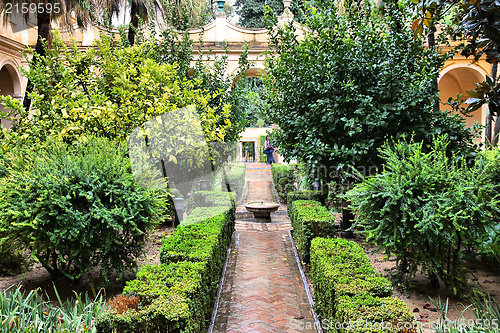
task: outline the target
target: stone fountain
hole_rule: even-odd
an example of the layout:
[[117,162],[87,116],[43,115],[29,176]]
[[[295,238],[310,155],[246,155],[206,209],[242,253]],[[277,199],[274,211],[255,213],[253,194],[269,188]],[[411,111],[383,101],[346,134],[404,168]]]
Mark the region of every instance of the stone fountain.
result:
[[245,204],[245,209],[246,207],[247,211],[252,212],[257,222],[271,222],[271,219],[270,214],[278,209],[280,205],[278,203],[268,202],[260,201],[262,202],[252,202]]

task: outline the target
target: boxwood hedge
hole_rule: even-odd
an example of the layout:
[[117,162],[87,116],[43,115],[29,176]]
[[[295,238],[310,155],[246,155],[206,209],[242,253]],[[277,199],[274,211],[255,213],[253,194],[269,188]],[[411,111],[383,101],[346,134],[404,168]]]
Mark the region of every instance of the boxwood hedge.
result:
[[195,208],[202,207],[226,207],[228,210],[235,209],[235,194],[232,192],[206,191],[196,191],[190,194],[192,195],[186,200],[185,207],[185,211],[189,216]]
[[139,297],[140,301],[138,310],[132,309],[120,314],[112,309],[98,318],[97,325],[98,332],[142,333],[173,332],[199,333],[207,329],[228,246],[230,242],[235,223],[234,202],[231,207],[224,206],[214,207],[198,207],[184,220],[182,225],[176,228],[172,235],[164,239],[160,254],[161,264],[155,266],[147,265],[142,268],[138,274],[137,279],[128,282],[123,292],[125,295]]
[[392,289],[390,282],[376,272],[363,250],[357,243],[343,239],[338,239],[315,238],[311,244],[311,277],[314,287],[316,310],[322,320],[331,323],[327,332],[416,332],[416,326],[413,315],[409,312],[404,302],[395,298],[391,297]]
[[308,264],[310,260],[310,248],[311,240],[316,237],[329,237],[334,235],[335,231],[335,220],[331,213],[318,201],[306,200],[295,200],[292,204],[289,215],[293,229],[293,236],[297,243],[297,248],[301,255],[303,261]]

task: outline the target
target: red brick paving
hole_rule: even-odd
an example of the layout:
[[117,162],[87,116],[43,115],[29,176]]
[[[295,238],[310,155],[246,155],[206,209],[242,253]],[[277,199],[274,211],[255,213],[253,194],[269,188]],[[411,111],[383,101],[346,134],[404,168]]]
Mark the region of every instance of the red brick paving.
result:
[[[217,317],[214,328],[214,332],[226,332],[237,333],[284,332],[288,333],[299,332],[315,333],[312,315],[294,256],[288,231],[291,227],[289,221],[280,218],[279,222],[267,223],[256,223],[245,221],[237,221],[231,252],[226,273]],[[245,202],[258,200],[271,201],[272,197],[270,184],[271,180],[270,170],[261,170],[256,168],[265,168],[266,164],[248,164],[247,169],[247,178],[249,189]],[[240,206],[239,210],[245,209]]]

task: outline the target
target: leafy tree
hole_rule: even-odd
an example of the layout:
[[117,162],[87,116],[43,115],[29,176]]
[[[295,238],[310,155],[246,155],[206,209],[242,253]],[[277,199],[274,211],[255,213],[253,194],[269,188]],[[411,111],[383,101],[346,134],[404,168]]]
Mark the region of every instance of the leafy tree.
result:
[[[440,69],[434,65],[445,61],[432,50],[424,48],[420,41],[413,38],[404,8],[389,4],[387,17],[380,16],[374,7],[358,5],[354,2],[345,2],[345,11],[341,12],[334,3],[323,1],[318,9],[311,9],[312,16],[305,22],[309,30],[303,41],[298,41],[291,24],[279,30],[271,41],[277,52],[277,56],[269,55],[267,61],[267,74],[264,79],[271,109],[271,120],[280,127],[275,133],[282,153],[288,159],[299,158],[313,168],[322,166],[341,169],[347,166],[369,168],[373,166],[380,167],[382,162],[377,154],[377,148],[390,138],[398,138],[402,135],[414,133],[416,139],[429,144],[434,134],[447,133],[453,141],[449,149],[465,148],[470,146],[471,133],[464,129],[460,117],[433,110],[435,94],[429,94]],[[330,169],[322,178],[330,181],[338,176],[337,169]]]
[[[279,29],[270,41],[278,54],[268,56],[264,80],[269,101],[271,121],[279,126],[273,134],[277,140],[281,153],[287,159],[297,159],[309,166],[311,180],[335,181],[341,187],[333,190],[339,192],[352,181],[348,175],[352,168],[366,174],[376,172],[383,163],[376,150],[391,138],[396,140],[403,135],[411,134],[428,146],[436,134],[447,133],[452,140],[449,149],[469,153],[472,149],[472,134],[466,129],[460,116],[441,112],[433,107],[437,94],[434,85],[444,58],[422,45],[421,40],[414,39],[405,6],[388,3],[385,17],[368,3],[363,4],[345,0],[343,9],[328,1],[317,1],[318,8],[311,9],[311,15],[305,23],[308,29],[303,40],[298,41],[292,24]],[[347,213],[343,218],[348,225]]]
[[[468,111],[471,112],[478,109],[484,104],[488,105],[489,113],[486,126],[486,145],[497,146],[500,134],[500,122],[497,120],[500,115],[500,85],[498,81],[497,74],[498,63],[500,59],[500,4],[494,1],[484,0],[480,1],[471,2],[464,3],[461,7],[461,22],[458,30],[462,33],[467,42],[461,52],[465,57],[473,56],[476,63],[484,53],[486,56],[486,61],[491,64],[491,76],[487,77],[485,81],[478,84],[476,89],[466,92],[472,97],[465,102],[469,104]],[[492,123],[493,117],[498,117],[492,134]]]
[[[176,65],[158,63],[154,59],[153,45],[146,43],[132,47],[121,48],[114,45],[110,38],[103,36],[101,40],[96,42],[96,47],[81,52],[75,47],[69,49],[56,34],[52,49],[47,50],[47,54],[23,73],[34,83],[32,115],[30,116],[18,105],[16,111],[19,115],[14,121],[9,137],[11,141],[44,141],[47,137],[54,136],[62,138],[67,142],[79,141],[91,135],[125,139],[133,130],[155,116],[190,105],[195,105],[200,113],[207,136],[211,140],[223,140],[226,131],[232,126],[220,119],[224,114],[215,115],[214,110],[208,106],[208,96],[194,86],[195,82],[184,80],[178,76]],[[15,101],[10,106],[16,108]]]
[[[236,8],[236,12],[239,16],[238,24],[243,27],[248,28],[264,28],[265,26],[264,18],[265,14],[265,7],[269,6],[275,14],[281,14],[284,8],[282,0],[236,0],[234,5]],[[290,9],[298,21],[303,21],[303,14],[306,8],[306,1],[301,0],[299,1],[292,1]]]

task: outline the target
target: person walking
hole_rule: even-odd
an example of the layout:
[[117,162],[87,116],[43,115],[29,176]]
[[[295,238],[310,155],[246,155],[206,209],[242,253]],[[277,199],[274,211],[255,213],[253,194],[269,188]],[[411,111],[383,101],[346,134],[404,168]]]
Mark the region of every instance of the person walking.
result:
[[264,154],[266,154],[267,158],[267,163],[265,164],[269,165],[273,163],[276,163],[273,156],[274,148],[276,148],[272,145],[271,140],[269,136],[267,136],[267,137],[264,144]]

